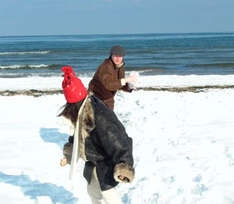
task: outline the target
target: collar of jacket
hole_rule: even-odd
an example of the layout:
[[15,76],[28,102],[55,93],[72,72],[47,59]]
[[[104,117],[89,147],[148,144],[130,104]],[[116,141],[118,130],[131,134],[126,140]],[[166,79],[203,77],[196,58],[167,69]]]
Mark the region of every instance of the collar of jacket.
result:
[[69,178],[72,179],[75,173],[76,166],[80,157],[85,161],[87,161],[85,153],[85,138],[89,136],[91,131],[95,128],[94,111],[91,104],[91,97],[92,93],[90,92],[83,103],[78,113],[77,121],[76,123],[74,137],[73,147],[72,154],[71,165],[70,169]]
[[95,127],[94,111],[92,106],[91,103],[91,97],[93,94],[91,91],[86,98],[84,102],[83,106],[80,110],[78,114],[78,117],[76,126],[77,131],[79,131],[79,144],[80,148],[79,153],[82,159],[86,161],[85,148],[85,140],[90,134],[90,133]]

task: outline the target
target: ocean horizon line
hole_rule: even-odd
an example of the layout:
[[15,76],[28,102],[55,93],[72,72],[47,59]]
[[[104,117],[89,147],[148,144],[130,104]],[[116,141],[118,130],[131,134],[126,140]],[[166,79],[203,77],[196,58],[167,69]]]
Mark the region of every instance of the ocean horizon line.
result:
[[202,34],[206,35],[207,34],[234,34],[234,30],[232,31],[208,32],[204,32],[200,31],[196,32],[160,32],[156,33],[154,32],[148,32],[130,33],[92,33],[93,34],[89,33],[65,34],[35,34],[25,35],[21,34],[17,35],[10,35],[12,34],[6,35],[0,35],[1,38],[10,37],[44,37],[42,36],[47,37],[52,36],[50,37],[57,36],[114,36],[131,35],[181,35]]

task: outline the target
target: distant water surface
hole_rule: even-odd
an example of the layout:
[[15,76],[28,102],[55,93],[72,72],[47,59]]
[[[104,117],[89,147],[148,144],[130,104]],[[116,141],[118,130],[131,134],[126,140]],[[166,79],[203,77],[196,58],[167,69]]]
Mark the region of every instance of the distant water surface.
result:
[[43,76],[48,77],[61,75],[61,67],[65,65],[71,65],[79,75],[91,76],[104,59],[109,57],[109,51],[112,46],[118,44],[126,48],[125,65],[127,71],[135,70],[140,72],[144,75],[163,75],[167,74],[186,75],[192,74],[199,75],[205,75],[214,74],[219,75],[234,74],[234,33],[191,33],[189,34],[134,34],[112,35],[68,35],[64,36],[60,35],[56,36],[8,36],[0,37],[0,77],[11,78],[37,76]]

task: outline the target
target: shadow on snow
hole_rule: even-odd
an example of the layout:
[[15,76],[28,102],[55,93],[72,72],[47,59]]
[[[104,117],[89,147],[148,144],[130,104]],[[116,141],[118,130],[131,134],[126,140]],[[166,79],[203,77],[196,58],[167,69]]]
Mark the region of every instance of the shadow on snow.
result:
[[43,141],[51,143],[55,143],[56,144],[62,149],[63,149],[63,146],[68,140],[69,135],[68,134],[60,133],[57,128],[41,128],[40,131],[40,135],[43,140]]
[[77,202],[77,198],[73,197],[73,194],[65,189],[63,187],[48,183],[41,183],[38,181],[32,181],[28,176],[24,175],[8,175],[1,172],[0,173],[0,182],[5,182],[3,183],[11,184],[15,186],[19,186],[22,190],[25,196],[29,196],[31,200],[32,199],[37,200],[37,197],[44,196],[48,196],[54,204],[59,203],[74,204]]

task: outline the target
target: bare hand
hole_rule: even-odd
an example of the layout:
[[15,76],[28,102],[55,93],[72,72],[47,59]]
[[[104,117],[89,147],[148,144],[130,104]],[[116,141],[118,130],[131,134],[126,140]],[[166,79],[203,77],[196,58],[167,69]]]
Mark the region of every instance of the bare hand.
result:
[[63,166],[67,165],[67,163],[68,163],[66,158],[62,158],[64,159],[61,159],[60,164],[61,167],[65,167]]
[[121,175],[118,176],[118,177],[121,181],[128,182],[129,182],[129,179],[128,178]]

